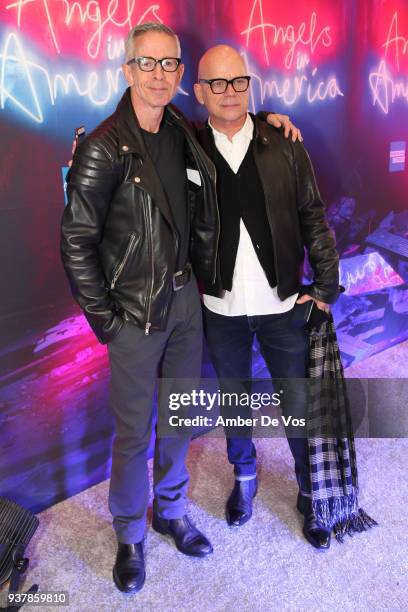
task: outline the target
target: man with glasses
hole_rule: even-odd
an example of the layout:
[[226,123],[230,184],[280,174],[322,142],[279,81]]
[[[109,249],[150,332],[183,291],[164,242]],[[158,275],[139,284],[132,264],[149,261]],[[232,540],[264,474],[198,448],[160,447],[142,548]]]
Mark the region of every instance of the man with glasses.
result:
[[[305,328],[293,325],[293,308],[313,299],[319,309],[327,311],[338,295],[338,257],[333,236],[329,229],[309,158],[302,144],[284,139],[279,132],[248,113],[249,87],[250,80],[243,59],[235,49],[224,44],[209,49],[200,60],[195,93],[199,103],[205,105],[209,113],[209,121],[198,132],[199,141],[215,164],[217,172],[217,190],[221,227],[219,247],[220,272],[216,283],[204,287],[205,329],[210,355],[224,392],[242,392],[239,380],[250,380],[253,337],[257,336],[261,352],[273,379],[306,378],[308,343]],[[235,484],[225,507],[228,525],[241,526],[252,516],[252,501],[257,492],[256,453],[250,428],[227,431],[227,450],[229,462],[234,466]],[[288,436],[288,442],[294,458],[296,476],[299,488],[298,507],[304,514],[304,535],[312,545],[321,550],[328,549],[330,542],[330,532],[314,521],[310,500],[311,489],[306,438]],[[314,272],[314,281],[299,298],[305,247]],[[300,416],[305,417],[306,404],[301,387],[297,393],[291,384],[288,391]]]
[[[76,150],[68,180],[68,202],[62,221],[62,258],[74,295],[100,342],[107,343],[111,370],[111,402],[115,423],[109,505],[118,542],[118,549],[113,575],[116,586],[122,591],[134,592],[142,588],[145,578],[143,546],[149,490],[147,455],[151,438],[153,401],[158,367],[164,379],[193,378],[200,375],[202,346],[202,317],[196,277],[211,284],[214,278],[219,227],[213,167],[198,144],[188,124],[176,109],[167,106],[175,94],[183,74],[178,36],[164,25],[151,23],[133,27],[127,39],[124,73],[129,86],[114,113],[94,130]],[[185,510],[188,475],[184,462],[190,442],[187,435],[155,440],[153,528],[172,537],[178,549],[187,555],[203,557],[213,552],[210,542],[192,523]],[[190,190],[185,167],[192,168],[199,173],[203,189]]]

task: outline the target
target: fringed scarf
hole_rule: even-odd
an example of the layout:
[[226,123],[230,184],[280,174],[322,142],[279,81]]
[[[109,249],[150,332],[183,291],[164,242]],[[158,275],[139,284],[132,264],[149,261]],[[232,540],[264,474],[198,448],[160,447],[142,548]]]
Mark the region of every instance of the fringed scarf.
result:
[[355,447],[348,398],[338,344],[332,315],[330,314],[328,320],[309,331],[310,353],[308,376],[310,380],[307,427],[310,469],[312,488],[312,506],[316,518],[322,525],[333,528],[337,542],[343,542],[345,533],[351,536],[356,532],[361,532],[378,523],[370,517],[358,506],[358,480]]

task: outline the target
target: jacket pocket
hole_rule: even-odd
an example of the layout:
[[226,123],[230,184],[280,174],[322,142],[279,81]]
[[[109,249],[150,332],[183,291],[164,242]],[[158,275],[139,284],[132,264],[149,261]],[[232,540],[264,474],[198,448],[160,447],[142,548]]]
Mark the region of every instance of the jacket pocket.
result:
[[137,242],[138,235],[136,232],[132,232],[129,236],[127,244],[126,249],[123,256],[113,270],[112,273],[110,285],[110,289],[113,290],[120,277],[127,263],[135,249]]

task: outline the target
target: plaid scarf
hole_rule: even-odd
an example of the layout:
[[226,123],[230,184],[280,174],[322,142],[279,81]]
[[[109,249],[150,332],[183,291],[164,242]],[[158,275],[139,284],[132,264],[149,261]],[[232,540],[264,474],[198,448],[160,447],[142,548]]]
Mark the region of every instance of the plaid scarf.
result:
[[310,359],[308,369],[308,376],[310,380],[307,427],[310,470],[312,489],[312,505],[316,520],[324,526],[333,528],[337,541],[342,542],[345,534],[352,535],[378,523],[367,515],[365,511],[358,507],[358,480],[355,447],[349,405],[342,364],[332,315],[330,314],[328,320],[309,331]]

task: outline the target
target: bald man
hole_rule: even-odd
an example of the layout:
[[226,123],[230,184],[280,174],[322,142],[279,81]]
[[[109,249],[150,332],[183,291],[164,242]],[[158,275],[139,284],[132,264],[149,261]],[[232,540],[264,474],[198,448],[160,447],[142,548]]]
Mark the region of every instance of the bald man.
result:
[[[199,141],[215,164],[217,172],[217,191],[221,228],[219,244],[220,272],[215,286],[205,288],[204,305],[206,336],[211,358],[224,391],[240,391],[239,379],[251,379],[251,359],[254,334],[258,340],[261,352],[272,378],[305,378],[308,352],[306,328],[293,325],[294,306],[313,300],[319,309],[327,311],[338,295],[338,257],[333,236],[325,220],[324,205],[320,197],[309,158],[302,144],[284,138],[280,131],[248,113],[250,77],[242,57],[234,48],[224,45],[218,45],[208,50],[199,61],[198,82],[193,86],[198,102],[205,105],[209,113],[208,122],[198,132]],[[234,466],[235,484],[226,504],[226,516],[229,525],[241,526],[252,516],[252,501],[257,492],[256,451],[249,428],[245,430],[227,432],[228,461]],[[311,508],[311,489],[306,438],[287,437],[294,460],[299,491],[297,507],[304,515],[303,534],[312,545],[324,551],[330,544],[330,532],[315,521]],[[314,281],[300,296],[305,247],[314,273]],[[293,385],[287,389],[300,416],[306,414],[305,394]]]

